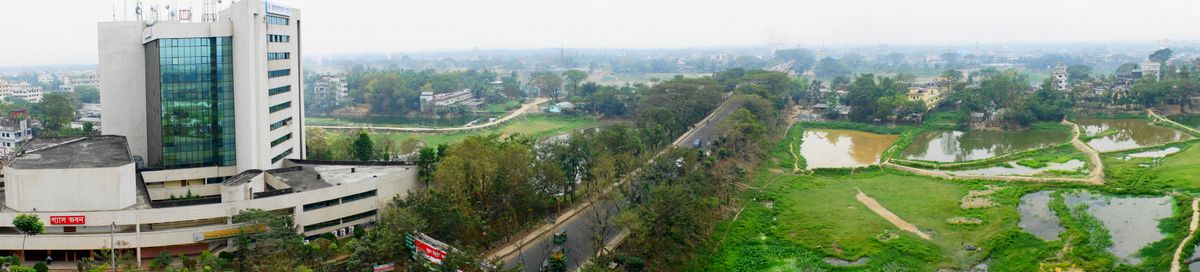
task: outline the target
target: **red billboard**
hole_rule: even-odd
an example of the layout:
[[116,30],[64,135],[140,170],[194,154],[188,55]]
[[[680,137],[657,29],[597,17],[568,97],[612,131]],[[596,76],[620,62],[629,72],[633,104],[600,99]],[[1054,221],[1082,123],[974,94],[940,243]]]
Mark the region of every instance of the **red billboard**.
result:
[[414,245],[419,252],[423,253],[424,257],[437,264],[441,264],[445,257],[445,252],[435,247],[424,242],[419,239],[414,240]]
[[81,215],[77,215],[75,216],[50,216],[49,221],[51,225],[82,225],[86,223],[86,217]]

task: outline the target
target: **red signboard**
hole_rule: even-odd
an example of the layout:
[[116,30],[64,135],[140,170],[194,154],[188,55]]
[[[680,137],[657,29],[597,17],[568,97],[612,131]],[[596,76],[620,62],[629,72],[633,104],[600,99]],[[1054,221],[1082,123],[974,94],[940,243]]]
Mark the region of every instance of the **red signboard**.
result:
[[76,216],[50,216],[49,221],[51,225],[82,225],[86,223],[86,219],[85,216],[80,215]]
[[373,272],[385,272],[392,271],[396,268],[394,263],[389,263],[385,264],[377,265],[373,266]]
[[445,257],[445,252],[430,245],[424,242],[419,239],[414,240],[414,244],[417,250],[421,252],[428,259],[433,262],[437,264],[441,264]]

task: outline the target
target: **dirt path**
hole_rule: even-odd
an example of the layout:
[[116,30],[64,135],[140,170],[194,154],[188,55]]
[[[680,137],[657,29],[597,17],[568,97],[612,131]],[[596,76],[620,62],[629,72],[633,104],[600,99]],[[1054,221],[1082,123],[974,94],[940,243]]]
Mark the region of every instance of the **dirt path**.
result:
[[793,159],[793,164],[792,173],[796,173],[800,171],[799,166],[799,158],[795,150],[795,148],[794,144],[790,143],[789,144],[789,150]]
[[921,231],[914,225],[903,220],[893,213],[888,210],[872,198],[866,195],[859,189],[856,199],[865,205],[874,212],[887,220],[900,229],[906,231],[913,233],[926,240],[931,240],[931,236],[928,234]]
[[1198,226],[1200,226],[1200,198],[1194,198],[1191,205],[1192,209],[1192,215],[1188,235],[1181,243],[1174,253],[1171,265],[1170,272],[1177,272],[1181,270],[1181,256],[1184,250],[1184,246],[1188,244],[1193,239]]
[[394,127],[354,126],[307,126],[310,127],[316,127],[326,129],[366,129],[388,131],[411,132],[442,132],[465,131],[486,128],[500,124],[526,113],[532,108],[550,100],[546,98],[537,98],[533,101],[523,105],[518,109],[507,115],[498,119],[482,124],[459,127],[433,128],[415,127]]
[[1087,155],[1092,166],[1088,178],[1092,183],[1099,184],[1104,184],[1104,166],[1098,152],[1094,149],[1080,140],[1082,132],[1078,125],[1068,121],[1064,117],[1062,124],[1071,126],[1073,130],[1073,136],[1071,142],[1076,149],[1083,152]]
[[1172,124],[1176,126],[1175,129],[1182,128],[1195,135],[1200,134],[1200,131],[1197,130],[1188,126],[1183,125],[1178,123],[1174,121],[1156,114],[1153,110],[1147,109],[1147,113],[1151,119]]

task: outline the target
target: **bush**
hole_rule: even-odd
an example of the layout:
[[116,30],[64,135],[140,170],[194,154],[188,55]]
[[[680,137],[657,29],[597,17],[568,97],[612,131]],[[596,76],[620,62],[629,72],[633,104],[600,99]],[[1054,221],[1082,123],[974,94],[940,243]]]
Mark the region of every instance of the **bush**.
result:
[[49,270],[47,265],[43,262],[38,262],[38,263],[34,265],[32,269],[38,272],[46,272]]
[[183,268],[190,271],[195,269],[197,264],[197,260],[193,258],[187,256],[182,253],[180,253],[178,257],[181,261]]

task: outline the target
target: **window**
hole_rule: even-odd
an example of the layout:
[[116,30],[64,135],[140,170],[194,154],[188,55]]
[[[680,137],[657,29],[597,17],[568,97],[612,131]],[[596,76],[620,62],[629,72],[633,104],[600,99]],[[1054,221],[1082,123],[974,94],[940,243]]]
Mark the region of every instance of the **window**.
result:
[[270,24],[279,25],[288,25],[289,23],[289,19],[284,17],[275,16],[271,15],[268,15],[265,17],[266,23]]
[[270,129],[273,130],[280,128],[287,125],[292,121],[292,117],[289,117],[274,123],[270,125]]
[[323,228],[335,226],[341,223],[341,219],[335,219],[333,220],[327,221],[311,225],[304,226],[303,228],[305,232],[311,231]]
[[274,147],[290,139],[291,139],[292,135],[291,133],[288,133],[276,139],[271,142],[271,147]]
[[156,58],[157,63],[147,65],[146,69],[155,69],[160,74],[159,78],[151,79],[157,85],[161,102],[161,122],[159,143],[161,152],[158,163],[165,169],[172,169],[205,166],[225,166],[236,165],[234,120],[232,37],[208,37],[204,38],[177,38],[159,39],[146,45],[147,57]]
[[274,113],[291,107],[291,102],[289,101],[287,102],[281,103],[270,107],[269,109],[270,113]]
[[370,211],[361,213],[341,218],[342,222],[342,223],[346,223],[357,220],[365,218],[367,218],[375,216],[377,212],[376,210],[372,210]]
[[289,92],[291,90],[291,86],[289,85],[285,85],[287,86],[283,86],[269,89],[269,95],[275,95]]
[[303,205],[303,211],[308,211],[336,205],[340,204],[339,199],[333,199],[329,200],[316,202]]
[[345,203],[353,201],[367,198],[376,196],[376,190],[373,190],[369,191],[352,195],[341,198],[341,203]]
[[268,78],[272,78],[291,75],[290,74],[290,69],[283,69],[279,70],[273,70],[268,72]]
[[268,60],[283,60],[290,59],[290,53],[288,52],[270,52],[267,54]]
[[211,178],[206,178],[205,180],[205,184],[220,184],[222,183],[230,177],[213,177]]
[[294,149],[290,148],[272,158],[272,164],[281,160],[292,153]]
[[281,43],[286,43],[290,42],[290,36],[286,35],[271,34],[267,34],[267,36],[268,42]]

